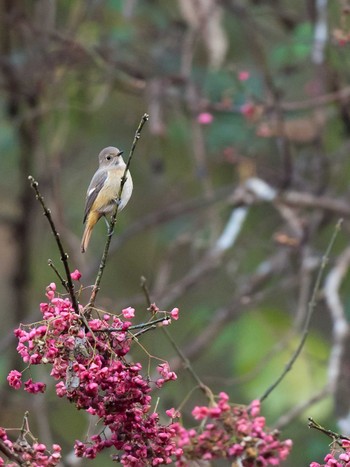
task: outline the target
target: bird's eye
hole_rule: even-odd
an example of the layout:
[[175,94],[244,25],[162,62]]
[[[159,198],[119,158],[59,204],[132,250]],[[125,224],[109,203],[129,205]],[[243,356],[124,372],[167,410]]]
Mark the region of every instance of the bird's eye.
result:
[[111,155],[107,155],[106,158],[106,160],[110,161],[112,158],[112,156]]

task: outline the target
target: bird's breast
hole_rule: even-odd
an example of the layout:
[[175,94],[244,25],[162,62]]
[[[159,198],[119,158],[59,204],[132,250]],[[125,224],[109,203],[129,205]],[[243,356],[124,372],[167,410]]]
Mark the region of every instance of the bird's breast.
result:
[[[108,172],[107,178],[98,196],[98,200],[96,199],[100,207],[99,212],[104,213],[108,213],[113,211],[117,199],[120,191],[121,179],[124,173],[124,169],[119,169],[109,169]],[[133,185],[130,173],[127,171],[127,178],[123,188],[119,210],[121,210],[125,207],[128,202],[130,198],[132,193]]]

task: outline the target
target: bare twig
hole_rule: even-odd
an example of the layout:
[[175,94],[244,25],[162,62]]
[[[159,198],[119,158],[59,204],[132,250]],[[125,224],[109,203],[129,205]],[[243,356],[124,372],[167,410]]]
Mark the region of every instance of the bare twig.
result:
[[62,276],[58,270],[55,266],[52,260],[50,258],[48,261],[49,268],[50,266],[56,274],[60,281],[62,285],[66,290],[69,294],[69,290],[67,284],[65,280]]
[[[161,328],[164,333],[179,357],[183,363],[185,368],[191,375],[199,387],[203,392],[210,402],[212,404],[214,404],[214,396],[212,392],[208,386],[203,383],[197,374],[194,370],[189,360],[184,353],[177,344],[169,332],[167,328],[163,327]],[[146,278],[142,276],[141,279],[141,287],[144,293],[148,307],[151,307],[152,303],[149,290],[146,282]]]
[[[63,279],[61,275],[57,272],[65,289],[67,290],[71,299],[72,305],[75,312],[80,318],[86,330],[90,332],[94,339],[94,335],[84,315],[80,313],[78,300],[77,299],[73,282],[71,276],[68,260],[69,256],[64,250],[63,245],[61,241],[60,235],[57,230],[51,215],[51,211],[47,207],[45,203],[44,199],[40,192],[38,188],[38,182],[31,176],[27,177],[31,183],[31,185],[35,192],[37,200],[39,201],[43,209],[45,215],[50,225],[52,232],[54,236],[61,256],[61,260],[64,266],[66,278],[66,280]],[[49,264],[50,266],[50,259]]]
[[69,266],[68,261],[69,256],[64,250],[59,233],[58,233],[51,215],[51,211],[47,207],[45,203],[44,199],[39,190],[38,186],[38,182],[30,175],[28,178],[34,191],[35,191],[37,200],[39,201],[43,209],[45,215],[50,225],[52,232],[54,236],[61,256],[60,258],[64,266],[66,278],[65,283],[65,287],[68,291],[71,299],[74,311],[79,315],[79,307],[77,299],[75,294],[73,281],[72,280]]
[[105,267],[109,250],[112,235],[113,235],[122,193],[127,177],[127,173],[129,169],[131,162],[137,143],[140,138],[142,129],[144,125],[149,119],[149,114],[144,114],[135,133],[133,141],[128,157],[124,173],[122,177],[119,191],[115,209],[112,215],[110,220],[107,238],[104,249],[99,268],[88,305],[86,307],[87,314],[94,306],[97,294],[100,288],[100,285]]
[[320,261],[319,257],[311,255],[310,246],[305,246],[302,250],[301,267],[298,275],[299,279],[299,294],[297,307],[293,324],[294,330],[301,332],[305,318],[307,314],[309,298],[310,298],[313,284],[313,275],[315,270],[319,267]]
[[[144,329],[150,327],[154,327],[155,324],[160,323],[164,321],[170,317],[168,316],[164,316],[164,317],[153,320],[146,323],[138,323],[140,324],[130,326],[127,330],[127,331],[140,329]],[[98,333],[105,332],[103,333],[120,332],[124,331],[126,330],[122,328],[124,327],[120,327],[116,328],[108,328],[96,330],[93,332]]]
[[350,440],[350,438],[346,436],[342,435],[325,428],[318,423],[313,420],[313,418],[309,417],[308,420],[309,421],[308,426],[309,428],[313,428],[323,433],[329,437],[331,438],[340,445],[341,445],[340,441],[343,440]]
[[309,327],[312,315],[317,303],[318,294],[320,289],[321,283],[326,265],[327,265],[328,259],[336,238],[341,227],[342,219],[340,219],[336,225],[332,236],[322,260],[316,279],[311,299],[308,306],[308,310],[300,342],[281,374],[276,380],[263,394],[259,399],[262,403],[280,383],[292,368],[303,348],[309,332]]

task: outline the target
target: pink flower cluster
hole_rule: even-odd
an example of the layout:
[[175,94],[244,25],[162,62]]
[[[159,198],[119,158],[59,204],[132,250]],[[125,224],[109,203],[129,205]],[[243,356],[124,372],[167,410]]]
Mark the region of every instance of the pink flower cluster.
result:
[[[39,305],[43,316],[43,322],[28,327],[22,326],[14,331],[19,340],[17,348],[24,362],[33,365],[47,363],[52,364],[51,376],[57,380],[56,392],[59,397],[64,397],[75,404],[77,408],[97,416],[102,426],[100,433],[91,437],[87,444],[77,441],[75,447],[76,455],[92,459],[103,449],[113,447],[121,454],[113,457],[126,466],[158,465],[172,463],[172,456],[179,456],[182,452],[174,443],[175,432],[171,425],[164,426],[159,423],[159,416],[151,410],[151,382],[141,374],[142,366],[138,363],[128,363],[124,357],[129,351],[132,340],[129,329],[136,310],[130,307],[123,310],[120,316],[106,314],[88,320],[89,331],[86,330],[79,315],[75,313],[69,299],[59,297],[56,293],[56,285],[52,283],[45,289],[48,301]],[[170,371],[169,364],[165,363],[157,367],[161,377],[153,383],[160,388],[166,381],[177,379],[175,373]],[[22,386],[21,373],[13,369],[8,376],[9,385],[17,389]],[[25,384],[25,390],[35,393],[45,391],[44,383],[34,383],[30,378]],[[155,314],[159,314],[166,321],[178,318],[178,309],[174,309],[168,314],[155,308]],[[105,432],[108,427],[108,436]]]
[[188,460],[201,459],[209,461],[220,458],[226,458],[234,462],[239,460],[242,467],[248,467],[278,465],[288,457],[292,444],[291,440],[279,441],[278,431],[269,431],[265,426],[265,418],[259,415],[260,411],[260,401],[253,401],[249,407],[231,405],[227,394],[221,392],[217,404],[211,407],[203,406],[193,408],[192,414],[195,419],[201,421],[201,430],[190,429],[186,430],[180,424],[176,425],[178,436],[178,446],[183,449],[183,455],[177,462],[177,467],[184,467],[188,465]]
[[312,462],[309,467],[350,467],[350,440],[344,439],[341,444],[341,449],[339,446],[330,453],[327,454],[324,459],[325,464],[321,464],[317,462]]
[[[33,467],[52,467],[58,465],[61,459],[61,447],[55,443],[52,447],[52,454],[47,450],[45,445],[41,443],[35,442],[31,444],[28,436],[21,434],[18,440],[14,443],[8,439],[6,431],[4,428],[0,427],[0,439],[12,456],[23,462],[21,465],[29,465]],[[16,467],[20,464],[17,462],[7,462],[0,456],[0,466]]]
[[199,114],[197,118],[198,123],[202,125],[209,125],[213,122],[214,118],[214,116],[209,112],[203,112]]
[[[230,404],[226,393],[220,393],[218,401],[208,406],[198,406],[193,409],[192,415],[200,424],[198,428],[186,429],[174,420],[181,416],[175,408],[165,411],[171,420],[168,424],[160,424],[159,416],[151,407],[151,388],[160,388],[167,382],[177,378],[167,362],[157,365],[159,376],[153,383],[142,374],[142,365],[125,358],[132,342],[132,321],[136,312],[131,306],[121,311],[120,316],[99,313],[83,323],[81,318],[82,308],[76,314],[69,299],[60,297],[56,292],[56,286],[53,282],[45,289],[48,301],[40,305],[43,321],[16,329],[15,333],[19,340],[17,350],[28,365],[52,364],[51,376],[57,380],[56,392],[59,397],[64,397],[99,420],[100,432],[90,437],[87,442],[75,441],[75,452],[77,456],[93,459],[105,448],[115,448],[111,458],[127,467],[158,466],[175,462],[177,467],[188,466],[192,460],[207,460],[222,458],[239,461],[243,467],[277,465],[288,456],[291,446],[290,440],[280,441],[277,432],[271,432],[265,428],[265,419],[260,416],[260,404],[255,400],[248,408]],[[176,307],[170,312],[161,311],[153,303],[149,309],[153,321],[161,325],[169,324],[172,319],[178,319],[179,312]],[[44,392],[45,384],[28,379],[24,384],[24,390],[33,393]],[[22,386],[22,374],[13,369],[8,376],[9,384],[17,390]],[[45,446],[36,443],[31,448],[35,454],[44,456]],[[45,457],[52,463],[58,457],[60,447],[54,447],[54,454]],[[33,460],[33,466],[56,465],[47,463],[36,464]],[[75,280],[80,280],[79,271],[75,271]]]

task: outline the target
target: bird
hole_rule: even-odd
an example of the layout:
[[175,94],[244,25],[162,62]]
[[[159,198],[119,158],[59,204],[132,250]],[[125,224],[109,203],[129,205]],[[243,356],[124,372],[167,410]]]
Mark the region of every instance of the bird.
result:
[[[103,149],[98,155],[99,165],[98,169],[93,176],[87,191],[86,198],[83,224],[86,224],[82,238],[81,245],[81,252],[84,253],[88,246],[93,228],[102,216],[112,213],[116,206],[121,185],[121,181],[125,171],[126,165],[122,156],[123,152],[115,147],[110,146]],[[119,203],[118,210],[121,211],[127,204],[132,194],[133,188],[133,182],[129,171],[127,171],[125,184],[124,184]]]

